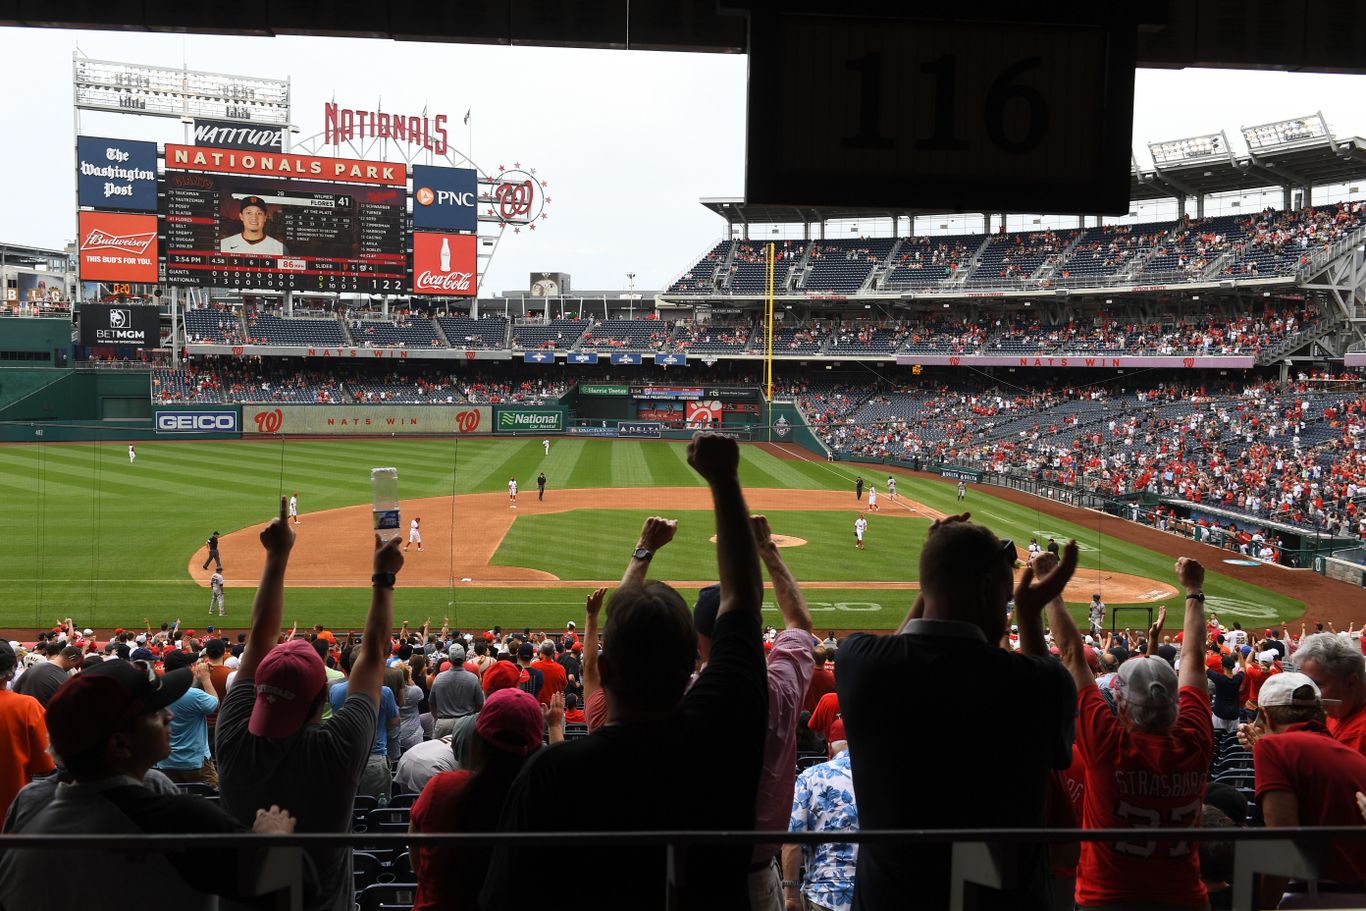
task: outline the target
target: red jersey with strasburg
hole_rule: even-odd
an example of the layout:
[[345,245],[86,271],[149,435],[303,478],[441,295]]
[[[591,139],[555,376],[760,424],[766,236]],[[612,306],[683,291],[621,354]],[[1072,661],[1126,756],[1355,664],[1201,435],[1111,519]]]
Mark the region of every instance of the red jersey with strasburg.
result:
[[1178,719],[1168,735],[1145,734],[1124,727],[1095,687],[1083,687],[1078,698],[1077,747],[1086,769],[1082,827],[1089,829],[1130,828],[1137,830],[1132,840],[1117,842],[1083,842],[1075,899],[1083,907],[1122,903],[1202,907],[1208,898],[1200,875],[1197,847],[1193,842],[1145,839],[1142,828],[1198,827],[1213,747],[1210,698],[1202,688],[1184,687],[1180,690]]

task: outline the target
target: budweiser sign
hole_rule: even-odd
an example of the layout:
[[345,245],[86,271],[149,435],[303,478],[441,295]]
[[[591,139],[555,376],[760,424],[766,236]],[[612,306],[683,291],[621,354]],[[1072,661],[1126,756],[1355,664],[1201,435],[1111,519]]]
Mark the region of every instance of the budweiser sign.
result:
[[125,235],[117,235],[111,234],[98,228],[93,228],[80,245],[82,250],[106,249],[118,249],[143,255],[156,238],[156,231],[151,232]]
[[471,234],[455,234],[415,232],[413,236],[413,293],[444,296],[475,296],[477,292],[477,269],[476,236]]
[[152,283],[158,281],[158,249],[157,218],[155,214],[140,215],[86,211],[79,212],[79,270],[82,280],[91,281]]

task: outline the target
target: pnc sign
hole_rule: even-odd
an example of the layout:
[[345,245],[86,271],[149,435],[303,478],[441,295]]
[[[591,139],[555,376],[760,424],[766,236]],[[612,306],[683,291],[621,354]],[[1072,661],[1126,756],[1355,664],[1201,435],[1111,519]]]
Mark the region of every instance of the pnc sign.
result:
[[428,230],[474,232],[476,228],[476,208],[478,200],[477,173],[471,169],[416,165],[412,167],[413,183],[413,222],[415,231]]

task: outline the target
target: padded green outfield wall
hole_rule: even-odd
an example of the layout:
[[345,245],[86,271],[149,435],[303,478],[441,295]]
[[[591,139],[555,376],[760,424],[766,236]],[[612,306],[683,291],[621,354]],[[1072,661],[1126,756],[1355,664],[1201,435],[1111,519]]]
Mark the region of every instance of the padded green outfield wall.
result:
[[24,368],[0,368],[0,441],[12,442],[94,440],[154,438],[149,371],[84,369]]

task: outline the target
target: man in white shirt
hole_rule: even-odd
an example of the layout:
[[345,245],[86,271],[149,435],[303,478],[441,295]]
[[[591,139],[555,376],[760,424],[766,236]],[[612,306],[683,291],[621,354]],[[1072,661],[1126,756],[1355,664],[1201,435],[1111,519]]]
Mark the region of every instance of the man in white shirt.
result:
[[545,455],[548,456],[550,447],[550,441],[547,439],[543,439],[542,443]]
[[285,256],[289,252],[281,241],[268,236],[265,232],[268,215],[266,203],[259,196],[249,195],[240,199],[239,216],[243,227],[241,233],[224,238],[220,244],[220,252],[244,255],[275,256]]
[[517,485],[515,478],[511,478],[508,483],[508,487],[510,500],[510,508],[516,509]]
[[863,540],[867,525],[866,519],[860,514],[854,525],[856,540],[856,545],[858,549],[865,549]]

